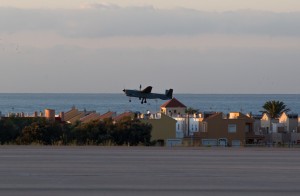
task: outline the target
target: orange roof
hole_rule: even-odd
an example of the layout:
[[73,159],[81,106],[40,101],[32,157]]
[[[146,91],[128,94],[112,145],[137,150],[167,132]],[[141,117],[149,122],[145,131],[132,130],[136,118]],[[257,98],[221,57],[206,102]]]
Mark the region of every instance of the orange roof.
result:
[[114,118],[114,121],[118,121],[124,118],[124,117],[128,117],[129,116],[130,117],[134,115],[134,113],[132,112],[125,112],[119,115]]
[[102,120],[105,119],[109,118],[113,118],[116,114],[115,112],[108,111],[108,112],[98,117],[98,119]]
[[172,98],[172,99],[166,102],[162,105],[161,106],[161,107],[170,108],[185,108],[187,107],[175,98]]
[[85,116],[80,119],[81,122],[86,123],[90,121],[95,120],[101,115],[96,113],[95,113],[91,113]]

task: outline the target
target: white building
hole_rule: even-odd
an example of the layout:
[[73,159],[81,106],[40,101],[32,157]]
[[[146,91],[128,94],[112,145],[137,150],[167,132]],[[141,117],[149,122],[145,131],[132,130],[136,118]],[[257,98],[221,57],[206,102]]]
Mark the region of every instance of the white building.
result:
[[283,112],[279,119],[279,123],[283,124],[284,126],[284,130],[289,133],[294,132],[294,133],[297,132],[298,126],[298,114],[288,114],[284,112],[284,114]]
[[182,115],[175,117],[173,115],[173,118],[177,121],[176,126],[176,132],[180,138],[183,138],[185,136],[193,136],[195,132],[198,132],[200,128],[199,127],[200,122],[204,119],[201,118],[201,114],[196,114],[192,115]]

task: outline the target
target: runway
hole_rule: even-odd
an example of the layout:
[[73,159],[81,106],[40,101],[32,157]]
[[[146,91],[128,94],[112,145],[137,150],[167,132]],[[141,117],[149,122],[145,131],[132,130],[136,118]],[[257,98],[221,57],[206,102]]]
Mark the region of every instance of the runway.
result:
[[262,148],[179,148],[145,147],[77,147],[73,146],[67,147],[23,146],[0,146],[0,195],[23,195],[38,196],[68,195],[72,196],[83,195],[178,195],[220,195],[224,196],[231,195],[300,195],[300,149]]

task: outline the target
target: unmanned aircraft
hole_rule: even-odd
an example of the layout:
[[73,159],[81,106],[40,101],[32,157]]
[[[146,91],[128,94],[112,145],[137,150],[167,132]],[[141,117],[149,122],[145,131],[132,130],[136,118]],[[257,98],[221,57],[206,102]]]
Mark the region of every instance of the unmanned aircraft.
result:
[[[139,98],[140,101],[141,99],[141,104],[146,103],[147,103],[147,99],[160,99],[165,100],[172,99],[173,93],[173,89],[166,90],[165,94],[151,93],[152,89],[152,86],[149,86],[142,90],[141,89],[142,88],[140,84],[140,89],[141,90],[134,90],[124,89],[123,91],[126,95],[127,96],[131,98],[131,97],[135,97]],[[129,99],[129,102],[131,102],[131,99]]]

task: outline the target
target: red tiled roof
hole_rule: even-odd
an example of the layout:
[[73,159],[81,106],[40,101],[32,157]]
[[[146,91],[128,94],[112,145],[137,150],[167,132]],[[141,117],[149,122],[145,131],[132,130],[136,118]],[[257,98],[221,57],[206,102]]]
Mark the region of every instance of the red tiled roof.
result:
[[116,114],[117,113],[113,112],[110,111],[98,117],[98,119],[103,120],[109,118],[113,118]]
[[80,119],[81,122],[86,123],[90,121],[95,120],[101,115],[96,113],[95,113],[91,113],[85,116]]
[[161,107],[170,108],[181,108],[179,107],[184,108],[185,108],[187,107],[175,98],[172,99],[168,101],[162,105],[161,106]]
[[130,117],[134,115],[134,113],[130,112],[125,112],[119,115],[114,118],[114,121],[118,121],[124,118],[125,117],[129,116]]

